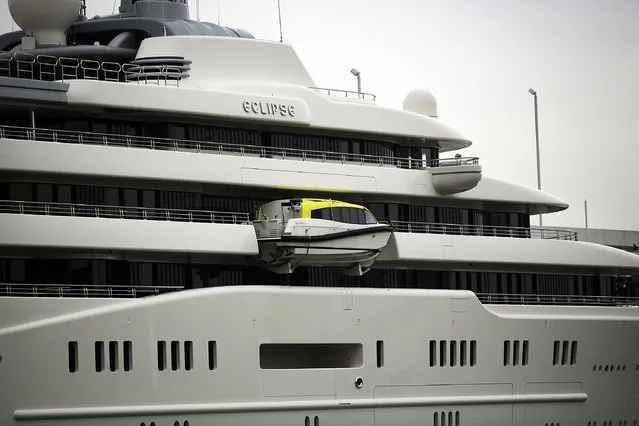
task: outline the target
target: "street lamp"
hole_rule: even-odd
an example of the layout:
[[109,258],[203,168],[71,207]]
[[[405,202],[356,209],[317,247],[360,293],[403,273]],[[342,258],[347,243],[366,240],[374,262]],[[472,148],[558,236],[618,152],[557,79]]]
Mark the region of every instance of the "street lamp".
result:
[[358,69],[354,68],[352,68],[350,72],[357,78],[357,90],[358,94],[361,94],[361,77],[360,72]]
[[[534,119],[535,129],[536,151],[537,177],[537,186],[538,190],[541,190],[540,160],[539,136],[538,117],[538,105],[537,92],[531,88],[527,91],[534,97]],[[543,225],[542,216],[540,213],[539,218],[539,225],[541,226]]]

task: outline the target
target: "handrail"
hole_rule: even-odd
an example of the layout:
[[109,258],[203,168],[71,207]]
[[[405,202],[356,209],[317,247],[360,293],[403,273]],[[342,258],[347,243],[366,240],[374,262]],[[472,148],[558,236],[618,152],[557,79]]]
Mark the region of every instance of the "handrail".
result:
[[90,297],[119,298],[134,298],[158,295],[164,293],[184,290],[184,286],[148,286],[126,285],[96,285],[74,284],[34,284],[12,283],[0,283],[0,296],[5,296],[22,297],[26,296],[33,297]]
[[172,85],[179,86],[181,80],[189,76],[179,66],[165,65],[150,65],[122,64],[107,61],[101,62],[93,60],[64,57],[56,57],[42,54],[36,55],[26,52],[0,52],[0,76],[43,81],[66,81],[80,79],[143,84]]
[[249,156],[278,159],[286,159],[300,161],[328,162],[346,164],[414,169],[420,170],[432,167],[442,167],[456,165],[479,165],[479,157],[460,157],[429,160],[382,156],[287,148],[282,148],[203,141],[109,134],[101,133],[9,126],[0,125],[0,139],[4,138],[63,143],[92,144],[97,145],[160,150],[167,150],[214,154]]
[[452,224],[422,222],[390,221],[395,232],[436,234],[459,235],[466,235],[492,237],[502,237],[525,238],[566,240],[577,241],[577,232],[558,228],[537,228],[514,227],[482,225]]
[[376,101],[376,95],[369,93],[353,91],[341,89],[326,88],[320,87],[308,87],[320,93],[330,96],[337,94],[346,98],[353,98]]
[[249,213],[239,212],[227,212],[196,210],[168,209],[156,208],[134,207],[64,203],[0,200],[0,214],[16,214],[85,217],[116,219],[151,220],[206,223],[231,224],[251,224]]
[[486,293],[475,293],[480,301],[485,304],[531,305],[558,305],[581,306],[628,306],[639,307],[639,297],[601,296],[561,295],[511,294]]

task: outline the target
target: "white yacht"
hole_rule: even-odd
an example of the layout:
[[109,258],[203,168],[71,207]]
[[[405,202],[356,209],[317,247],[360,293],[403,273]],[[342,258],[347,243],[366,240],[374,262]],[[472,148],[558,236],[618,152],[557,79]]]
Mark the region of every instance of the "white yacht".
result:
[[[636,300],[639,256],[606,246],[579,241],[576,233],[556,228],[530,228],[530,216],[563,211],[569,205],[553,195],[484,175],[479,159],[454,156],[472,142],[438,119],[435,97],[421,88],[407,93],[402,111],[381,107],[371,94],[319,88],[289,44],[254,39],[248,32],[189,19],[187,0],[123,0],[116,15],[87,19],[82,0],[8,0],[12,16],[22,30],[0,36],[0,424],[28,426],[93,425],[137,426],[272,425],[284,426],[419,425],[635,426],[639,425],[639,311]],[[260,217],[251,214],[274,200],[337,200],[365,208],[388,235],[385,244],[366,247],[376,253],[373,263],[336,265],[334,258],[308,264],[296,261],[274,273],[261,259]]]

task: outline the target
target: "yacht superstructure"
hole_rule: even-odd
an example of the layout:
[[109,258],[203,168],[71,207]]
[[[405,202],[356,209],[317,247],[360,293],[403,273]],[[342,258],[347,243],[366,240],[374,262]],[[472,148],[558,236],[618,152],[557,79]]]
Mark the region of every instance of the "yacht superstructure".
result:
[[318,87],[290,45],[254,39],[248,32],[190,20],[186,0],[123,0],[117,15],[87,19],[80,0],[9,0],[10,9],[21,30],[0,37],[0,425],[120,425],[152,426],[249,425],[600,425],[639,425],[639,311],[635,278],[639,272],[639,256],[606,246],[580,241],[574,231],[530,226],[530,215],[553,213],[569,207],[556,196],[484,175],[479,158],[448,155],[472,143],[438,118],[435,98],[424,89],[409,92],[402,111],[377,106],[374,95]]

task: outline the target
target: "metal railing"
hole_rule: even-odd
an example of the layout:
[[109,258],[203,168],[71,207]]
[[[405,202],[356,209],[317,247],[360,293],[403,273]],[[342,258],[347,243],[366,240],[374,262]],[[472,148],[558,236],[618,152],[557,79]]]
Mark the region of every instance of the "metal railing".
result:
[[0,76],[43,81],[65,81],[82,79],[129,83],[160,84],[179,86],[179,82],[186,76],[178,66],[164,65],[139,65],[104,61],[100,62],[96,60],[61,57],[46,55],[35,55],[25,52],[0,52]]
[[503,237],[545,239],[566,240],[577,241],[577,232],[556,228],[532,228],[477,225],[449,224],[418,222],[390,221],[395,232],[419,233],[434,234],[461,235]]
[[556,305],[579,306],[630,306],[639,307],[639,297],[600,296],[561,295],[511,294],[487,293],[477,293],[476,295],[481,302],[485,304],[531,305]]
[[400,158],[399,157],[356,154],[287,148],[265,147],[261,146],[202,141],[98,133],[10,126],[0,126],[0,139],[5,138],[48,142],[82,144],[122,147],[180,151],[211,154],[234,155],[289,160],[361,165],[366,166],[381,166],[411,169],[423,169],[431,167],[443,167],[453,165],[479,165],[479,157],[465,157],[429,160]]
[[352,91],[340,89],[336,89],[317,87],[309,87],[312,89],[320,93],[324,94],[328,96],[337,96],[352,99],[358,99],[376,101],[376,95],[368,93],[362,92]]
[[98,205],[64,203],[0,200],[0,214],[17,214],[86,217],[117,219],[149,220],[227,224],[251,224],[249,214],[241,212],[236,213],[212,211],[186,210],[153,208]]
[[[183,73],[183,69],[177,66],[165,65],[141,65],[84,59],[51,56],[42,54],[36,55],[26,52],[0,52],[0,76],[47,81],[63,81],[83,79],[118,82],[132,82],[148,84],[159,84],[179,86],[180,80],[187,77],[189,73]],[[323,94],[351,99],[359,99],[375,101],[375,94],[339,89],[316,87],[309,88]]]
[[183,290],[184,286],[135,286],[131,285],[119,286],[113,285],[109,286],[74,284],[31,284],[9,283],[0,283],[0,296],[17,297],[84,297],[107,298],[134,298],[158,295],[164,293],[179,291]]

